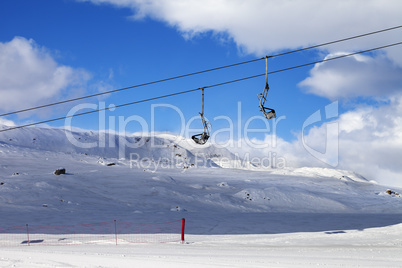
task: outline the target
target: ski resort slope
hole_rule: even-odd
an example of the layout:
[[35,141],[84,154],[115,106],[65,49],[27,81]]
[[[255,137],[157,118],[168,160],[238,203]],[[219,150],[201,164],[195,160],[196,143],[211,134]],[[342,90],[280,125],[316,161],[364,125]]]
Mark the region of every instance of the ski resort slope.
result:
[[[206,149],[187,147],[172,136],[160,135],[156,140],[159,146],[154,151],[144,137],[130,137],[132,142],[142,142],[140,146],[126,151],[125,156],[135,153],[135,158],[121,158],[116,147],[84,149],[75,147],[63,139],[65,130],[31,128],[0,133],[0,227],[23,225],[64,225],[92,223],[116,220],[151,223],[186,219],[186,243],[140,244],[121,244],[100,243],[95,245],[57,246],[37,246],[0,247],[0,267],[189,267],[307,267],[319,265],[331,267],[402,267],[402,199],[399,194],[402,190],[376,184],[350,171],[318,168],[278,169],[253,167],[251,171],[244,166],[239,169],[228,166],[224,169],[219,164],[221,158],[236,160],[229,151],[211,146]],[[76,140],[99,141],[100,133],[74,132]],[[59,168],[66,168],[66,174],[57,176],[52,173]],[[108,142],[120,140],[118,136],[105,138]]]
[[339,230],[331,232],[306,232],[270,235],[226,235],[222,236],[206,235],[189,235],[186,244],[171,243],[167,244],[149,244],[113,245],[109,244],[101,245],[25,247],[21,248],[1,248],[0,267],[7,267],[167,267],[317,267],[401,267],[401,245],[400,234],[402,230],[402,226],[398,225],[364,230]]

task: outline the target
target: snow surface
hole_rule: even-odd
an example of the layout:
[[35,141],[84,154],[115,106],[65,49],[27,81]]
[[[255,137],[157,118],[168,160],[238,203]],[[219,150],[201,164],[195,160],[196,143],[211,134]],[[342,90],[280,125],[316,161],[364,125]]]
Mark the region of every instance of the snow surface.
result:
[[[392,194],[387,193],[389,187],[376,184],[351,171],[317,168],[278,169],[241,166],[234,165],[240,161],[230,151],[210,145],[204,148],[189,146],[187,139],[164,134],[152,140],[148,137],[128,137],[124,141],[139,145],[119,151],[120,136],[92,132],[70,132],[78,141],[93,142],[106,141],[107,146],[86,149],[73,146],[66,138],[65,131],[60,129],[27,128],[0,133],[0,227],[23,225],[70,225],[118,220],[132,222],[165,222],[186,218],[186,243],[119,244],[101,243],[96,245],[11,247],[0,246],[0,267],[154,267],[158,265],[162,267],[283,267],[325,265],[331,267],[402,267],[402,199],[399,194],[402,189],[392,188]],[[57,176],[52,173],[59,168],[66,168],[66,174]],[[134,152],[135,162],[129,158]]]

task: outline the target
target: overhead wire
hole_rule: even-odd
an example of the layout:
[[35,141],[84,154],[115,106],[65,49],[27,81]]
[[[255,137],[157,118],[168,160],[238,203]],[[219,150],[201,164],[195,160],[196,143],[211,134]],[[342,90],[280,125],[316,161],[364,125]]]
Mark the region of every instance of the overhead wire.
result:
[[[0,132],[3,132],[26,127],[57,121],[65,119],[89,114],[108,110],[131,105],[142,103],[164,98],[185,94],[196,91],[204,89],[216,87],[238,82],[255,78],[267,75],[264,73],[233,80],[219,83],[179,92],[169,94],[146,99],[128,103],[113,106],[75,114],[63,117],[56,118],[24,125],[12,127],[5,129],[0,130]],[[374,48],[338,56],[308,63],[273,71],[272,71],[267,74],[273,74],[277,73],[291,70],[329,61],[335,60],[355,55],[369,52],[394,46],[401,45],[402,42],[395,43]]]
[[89,98],[103,95],[117,92],[135,88],[154,84],[168,81],[195,75],[227,68],[249,63],[257,61],[264,59],[265,58],[252,59],[254,60],[245,61],[228,65],[214,68],[195,72],[172,77],[153,81],[122,88],[103,92],[98,93],[90,95],[74,98],[62,101],[52,103],[34,107],[24,109],[12,112],[5,113],[0,115],[0,117],[25,112],[57,105]]
[[[181,75],[158,80],[117,89],[98,93],[84,96],[61,101],[38,106],[15,111],[2,114],[0,114],[0,118],[1,117],[34,110],[53,106],[75,101],[117,92],[135,88],[154,84],[182,78],[218,70],[232,67],[240,65],[254,62],[265,59],[265,57],[255,59],[232,64],[218,67],[195,72]],[[380,30],[345,38],[312,46],[295,50],[285,52],[277,54],[266,56],[271,58],[286,55],[324,46],[337,43],[346,41],[371,35],[402,28],[402,25],[398,26],[387,28]]]
[[346,41],[371,35],[376,34],[387,31],[394,30],[400,28],[402,28],[402,25],[398,26],[397,26],[384,29],[376,31],[350,37],[341,39],[334,41],[323,43],[321,44],[308,47],[290,51],[277,54],[269,56],[267,56],[271,58],[299,52],[319,47],[337,43]]

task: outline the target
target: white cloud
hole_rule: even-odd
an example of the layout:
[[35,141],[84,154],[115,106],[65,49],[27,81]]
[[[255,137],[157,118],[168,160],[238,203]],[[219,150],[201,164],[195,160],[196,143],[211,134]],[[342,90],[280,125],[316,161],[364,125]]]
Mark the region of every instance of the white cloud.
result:
[[[340,154],[342,166],[358,171],[368,176],[372,177],[380,182],[402,186],[402,168],[400,160],[402,157],[402,97],[392,99],[390,105],[384,105],[377,108],[370,107],[360,108],[350,112],[341,115],[339,120],[340,128],[339,138]],[[362,118],[359,122],[359,124],[355,124],[357,118]]]
[[[402,68],[395,65],[388,59],[382,55],[378,55],[373,57],[360,55],[356,55],[342,59],[316,64],[314,68],[310,71],[310,76],[304,80],[298,85],[306,89],[307,92],[333,100],[341,98],[352,98],[360,96],[382,98],[388,98],[400,92],[402,88]],[[326,59],[343,55],[349,53],[335,53],[327,56]]]
[[[401,163],[402,155],[402,97],[394,97],[388,105],[383,105],[376,108],[367,106],[350,111],[340,115],[336,120],[312,127],[305,133],[304,137],[299,133],[296,140],[289,142],[275,136],[267,135],[263,141],[254,139],[252,143],[270,145],[263,149],[248,146],[246,142],[241,141],[242,147],[233,149],[241,155],[248,153],[253,156],[261,158],[274,155],[278,163],[280,159],[285,159],[287,167],[330,167],[327,163],[331,163],[333,155],[325,155],[324,152],[338,146],[338,155],[339,163],[337,168],[356,171],[370,180],[374,180],[382,184],[393,186],[402,187],[402,167]],[[310,154],[306,147],[311,148],[322,154],[318,157]],[[328,124],[338,124],[339,130],[328,128]]]
[[[370,0],[366,1],[354,0],[329,1],[315,0],[296,1],[288,0],[279,1],[272,0],[147,0],[78,0],[98,4],[110,4],[121,8],[125,7],[132,10],[134,19],[150,18],[164,22],[170,26],[176,28],[186,37],[190,37],[207,32],[222,34],[235,42],[243,52],[259,55],[271,54],[275,51],[298,48],[335,40],[396,26],[401,24],[402,1],[396,0]],[[306,87],[308,92],[331,99],[354,97],[358,96],[375,97],[383,97],[396,91],[401,84],[402,56],[402,45],[384,49],[384,54],[372,58],[358,55],[349,59],[337,60],[316,66],[312,71],[310,76],[300,84]],[[329,57],[342,54],[338,51],[356,51],[369,49],[401,41],[402,28],[394,30],[319,48],[330,53]]]
[[0,117],[0,126],[2,126],[15,127],[16,125],[13,121],[3,118]]
[[48,51],[44,48],[39,47],[33,40],[28,40],[22,37],[15,37],[12,41],[0,44],[0,110],[3,112],[8,112],[35,106],[51,102],[52,100],[59,99],[65,95],[62,94],[74,95],[73,89],[78,88],[80,92],[84,84],[91,78],[86,71],[58,64]]
[[[259,55],[263,55],[287,49],[293,49],[345,38],[387,28],[401,25],[402,0],[370,0],[366,1],[354,0],[329,1],[315,0],[294,1],[290,0],[279,1],[275,0],[182,0],[76,0],[83,2],[91,2],[97,4],[109,4],[122,8],[128,8],[132,10],[134,19],[142,19],[147,17],[167,23],[170,27],[174,27],[186,37],[190,37],[207,32],[222,34],[235,42],[243,52]],[[357,96],[380,97],[392,94],[401,83],[402,53],[402,45],[385,49],[383,55],[372,58],[358,55],[352,58],[333,61],[315,67],[311,72],[311,76],[300,84],[306,87],[308,92],[331,99],[355,97]],[[356,51],[369,49],[401,41],[402,28],[319,48],[332,53],[328,56],[340,55],[340,51]]]
[[[133,10],[133,18],[138,19],[149,17],[166,23],[171,26],[177,28],[184,36],[191,36],[207,32],[224,33],[246,52],[261,55],[274,51],[286,49],[291,49],[330,41],[399,25],[401,24],[400,15],[402,8],[402,2],[398,0],[371,0],[367,1],[353,0],[330,1],[314,0],[295,1],[287,0],[280,1],[271,0],[163,0],[78,0],[100,4],[108,3],[116,6],[129,8]],[[401,29],[392,32],[379,34],[373,37],[363,38],[330,46],[330,51],[365,49],[394,42],[399,42]],[[394,48],[390,54],[402,66],[401,48],[398,54]]]

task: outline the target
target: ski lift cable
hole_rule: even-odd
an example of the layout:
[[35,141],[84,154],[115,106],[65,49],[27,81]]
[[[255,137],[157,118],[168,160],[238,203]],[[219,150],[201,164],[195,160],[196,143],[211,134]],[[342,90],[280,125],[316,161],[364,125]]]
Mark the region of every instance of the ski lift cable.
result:
[[316,45],[308,47],[290,51],[277,54],[269,56],[270,57],[277,57],[289,54],[300,52],[306,50],[312,49],[337,43],[359,38],[384,32],[399,29],[397,28],[402,28],[402,25],[398,26],[397,26],[384,29],[367,33],[350,37],[337,40],[329,42],[323,43]]
[[186,77],[218,70],[236,66],[250,63],[258,61],[265,58],[252,59],[254,60],[245,61],[228,65],[204,70],[186,74],[181,75],[167,78],[153,81],[135,85],[118,89],[102,92],[90,95],[75,98],[57,102],[52,103],[34,107],[24,109],[16,111],[0,114],[0,117],[6,116],[19,113],[30,111],[43,108],[49,107],[66,103],[81,100],[88,98],[95,97],[107,94],[114,93],[130,89],[146,86],[159,83],[165,82]]
[[[51,119],[19,126],[12,127],[5,129],[1,129],[0,132],[3,132],[16,129],[47,123],[61,120],[78,116],[80,116],[98,112],[126,106],[142,103],[164,98],[185,94],[208,88],[212,88],[229,84],[247,80],[259,77],[266,75],[266,73],[254,75],[224,82],[202,87],[179,92],[169,94],[146,99],[128,103],[113,106],[95,110],[79,113],[73,115]],[[361,51],[342,55],[317,61],[295,66],[269,72],[267,74],[273,74],[283,72],[316,64],[348,57],[355,55],[369,52],[394,46],[401,45],[402,42],[395,43]]]
[[[209,72],[232,67],[244,64],[255,62],[267,58],[265,57],[256,59],[214,68],[204,70],[186,74],[167,78],[153,81],[113,90],[103,92],[84,96],[47,104],[15,111],[2,114],[0,114],[0,118],[1,117],[34,110],[53,106],[76,101],[88,98],[95,97],[103,95],[122,91],[139,87],[145,86],[177,79]],[[303,51],[328,45],[346,41],[367,36],[398,29],[398,28],[402,28],[402,25],[388,28],[363,34],[328,42],[312,46],[290,51],[285,52],[268,56],[268,57],[277,57]]]
[[[317,61],[311,62],[304,64],[299,65],[286,68],[268,72],[268,74],[273,74],[291,70],[300,68],[325,62],[339,59],[369,52],[386,48],[394,46],[401,45],[402,43],[402,42],[396,42],[398,43],[394,43],[387,45],[370,49],[365,50],[342,55]],[[247,77],[220,83],[208,86],[205,86],[205,88],[210,88],[238,82],[259,77],[266,75],[264,72],[263,74],[259,74],[252,76]]]

